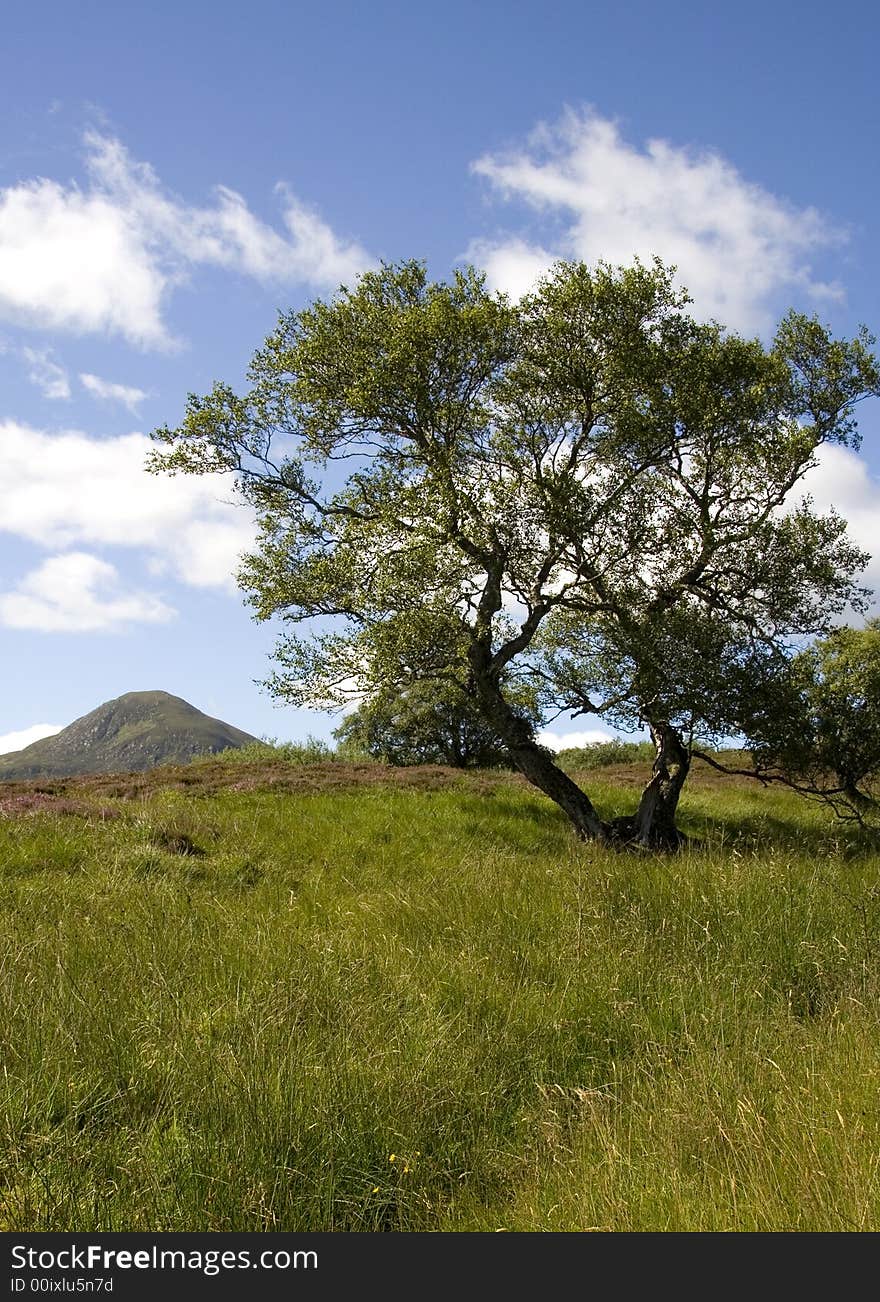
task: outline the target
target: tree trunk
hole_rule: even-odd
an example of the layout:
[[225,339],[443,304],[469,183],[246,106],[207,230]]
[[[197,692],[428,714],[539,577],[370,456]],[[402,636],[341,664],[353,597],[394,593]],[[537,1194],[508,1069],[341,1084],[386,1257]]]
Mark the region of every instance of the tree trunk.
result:
[[542,791],[563,810],[580,839],[605,841],[609,838],[607,825],[602,821],[586,794],[554,762],[546,750],[533,741],[515,744],[507,743],[513,763],[526,779]]
[[477,677],[476,686],[491,725],[507,748],[514,766],[530,783],[538,788],[563,810],[580,839],[606,842],[609,838],[609,826],[602,821],[585,792],[555,764],[549,752],[534,741],[531,725],[510,706],[497,686],[489,680]]
[[457,721],[453,720],[450,725],[448,741],[446,748],[446,759],[450,767],[459,768],[464,768],[466,764],[464,753],[464,746],[461,733],[461,729]]
[[688,839],[676,827],[676,814],[679,798],[690,768],[690,755],[679,733],[666,722],[649,724],[655,751],[652,776],[642,794],[637,812],[633,817],[614,820],[613,828],[615,838],[653,849],[677,849]]

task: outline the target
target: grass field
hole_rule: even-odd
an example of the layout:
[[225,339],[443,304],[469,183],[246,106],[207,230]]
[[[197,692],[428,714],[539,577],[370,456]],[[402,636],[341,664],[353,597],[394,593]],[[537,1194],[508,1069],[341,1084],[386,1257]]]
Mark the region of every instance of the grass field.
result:
[[[0,1227],[7,1230],[656,1231],[878,1231],[880,1221],[880,856],[817,809],[787,795],[697,778],[684,803],[682,825],[700,841],[678,856],[609,852],[576,843],[551,804],[508,775],[263,761],[201,763],[133,778],[0,786],[2,1145]],[[637,767],[588,775],[603,815],[633,807]]]

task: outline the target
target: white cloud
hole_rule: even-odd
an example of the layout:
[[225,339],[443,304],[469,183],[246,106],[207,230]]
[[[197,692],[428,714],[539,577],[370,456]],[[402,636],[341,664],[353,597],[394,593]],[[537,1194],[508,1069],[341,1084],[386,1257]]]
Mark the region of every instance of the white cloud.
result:
[[161,318],[161,300],[173,279],[138,224],[112,196],[97,190],[84,193],[75,187],[65,188],[50,180],[39,179],[0,191],[0,310],[5,316],[31,326],[72,331],[117,333],[142,346],[168,345],[170,341]]
[[733,165],[711,149],[699,151],[651,138],[642,150],[625,141],[617,124],[593,112],[567,112],[556,125],[541,125],[520,148],[479,158],[472,166],[505,199],[521,199],[548,224],[542,244],[530,244],[519,236],[475,243],[467,256],[487,269],[492,285],[519,295],[552,256],[618,264],[631,262],[636,255],[649,264],[655,254],[678,267],[679,279],[693,294],[696,312],[748,333],[768,327],[778,294],[796,291],[818,298],[840,297],[839,288],[816,279],[809,264],[810,254],[844,238],[813,208],[795,208],[742,176]]
[[64,725],[56,724],[36,724],[28,728],[0,735],[0,756],[23,749],[36,741],[56,734],[61,731]]
[[502,290],[517,300],[533,288],[537,280],[549,270],[560,255],[552,253],[544,247],[529,245],[523,238],[509,237],[502,242],[494,244],[490,241],[475,241],[470,245],[467,256],[468,261],[485,270],[490,286]]
[[561,733],[545,729],[537,732],[537,741],[542,745],[553,751],[558,751],[571,748],[581,748],[613,741],[614,737],[611,733],[601,730],[584,730]]
[[101,401],[119,402],[135,415],[140,403],[148,396],[146,392],[138,388],[104,380],[92,373],[80,373],[79,378],[83,386],[92,396]]
[[827,445],[819,451],[817,467],[806,475],[801,484],[802,492],[810,494],[817,510],[824,511],[833,507],[847,520],[850,538],[872,556],[862,581],[875,591],[875,607],[880,596],[880,479],[874,476],[863,459],[853,451],[836,445]]
[[109,563],[85,552],[70,552],[50,558],[20,581],[15,590],[0,594],[0,624],[13,629],[53,632],[102,632],[114,630],[132,623],[166,622],[176,613],[158,598],[146,592],[122,592],[117,570]]
[[231,477],[150,475],[142,468],[153,443],[139,432],[110,438],[91,437],[78,431],[48,433],[11,422],[0,423],[0,529],[49,549],[85,546],[139,547],[146,551],[156,571],[169,572],[186,583],[201,587],[230,586],[240,552],[254,543],[254,519],[251,510],[233,499]]
[[162,316],[168,293],[197,265],[217,265],[276,285],[301,284],[324,288],[351,280],[371,262],[361,245],[340,239],[321,218],[282,187],[283,234],[253,214],[241,194],[220,185],[209,207],[190,206],[165,190],[151,166],[134,161],[120,141],[91,131],[86,136],[88,182],[85,188],[40,177],[0,190],[0,313],[25,324],[52,329],[120,334],[141,347],[167,347],[173,343]]
[[21,352],[29,367],[28,377],[31,382],[40,388],[46,398],[53,400],[69,400],[71,391],[67,373],[63,366],[51,360],[51,349],[40,350],[24,347]]

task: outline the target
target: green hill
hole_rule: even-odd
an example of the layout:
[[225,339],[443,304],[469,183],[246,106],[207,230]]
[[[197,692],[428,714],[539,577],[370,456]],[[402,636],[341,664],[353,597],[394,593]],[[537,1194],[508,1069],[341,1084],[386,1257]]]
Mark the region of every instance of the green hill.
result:
[[[290,761],[266,746],[123,778],[98,776],[7,784],[0,792],[0,1231],[20,1233],[139,1233],[506,1232],[839,1232],[880,1230],[880,858],[870,838],[796,796],[697,771],[683,794],[682,823],[692,842],[677,856],[579,844],[554,805],[511,773]],[[603,818],[634,809],[647,770],[624,764],[588,775]]]
[[17,780],[35,777],[64,777],[72,775],[146,770],[161,764],[186,762],[196,755],[245,746],[257,738],[207,715],[180,698],[162,691],[129,692],[96,708],[55,735],[40,740],[19,751],[0,757],[0,780]]

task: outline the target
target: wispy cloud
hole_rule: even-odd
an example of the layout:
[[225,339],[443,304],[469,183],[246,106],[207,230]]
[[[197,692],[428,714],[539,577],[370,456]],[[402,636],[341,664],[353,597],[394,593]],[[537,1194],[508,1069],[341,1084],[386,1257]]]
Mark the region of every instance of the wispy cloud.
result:
[[840,296],[840,288],[817,277],[811,266],[810,256],[845,238],[815,208],[796,208],[747,179],[718,152],[681,147],[661,139],[649,139],[642,149],[625,140],[617,123],[591,111],[568,111],[556,124],[539,126],[521,146],[477,158],[472,166],[502,200],[523,202],[537,227],[529,239],[519,232],[473,243],[467,257],[486,268],[491,283],[518,296],[558,257],[628,264],[636,255],[649,264],[655,254],[678,268],[680,281],[691,291],[697,313],[746,332],[764,330],[772,320],[780,295],[796,293],[818,299]]
[[148,395],[145,390],[105,380],[91,373],[80,373],[79,378],[84,388],[94,397],[100,401],[120,403],[135,415],[139,405]]
[[12,629],[57,633],[100,632],[114,631],[131,624],[165,622],[174,617],[175,611],[151,593],[124,591],[117,571],[113,565],[93,555],[82,552],[71,552],[49,558],[21,580],[13,590],[0,594],[0,624]]
[[199,265],[215,265],[271,284],[331,288],[352,279],[372,261],[360,244],[343,238],[286,187],[279,187],[283,233],[255,216],[240,193],[218,185],[209,206],[192,206],[166,190],[151,165],[133,160],[120,140],[91,131],[85,138],[88,181],[85,188],[40,177],[0,190],[0,314],[21,323],[48,329],[119,334],[140,347],[168,347],[174,342],[163,315],[169,293]]
[[28,366],[28,379],[40,389],[45,397],[52,400],[68,400],[71,396],[71,389],[67,373],[64,367],[51,359],[52,349],[41,350],[23,347],[21,353]]

